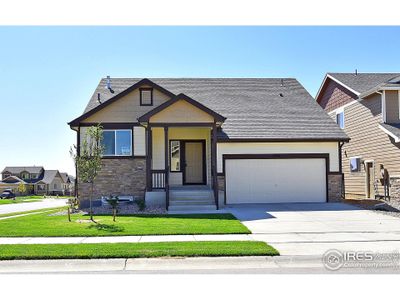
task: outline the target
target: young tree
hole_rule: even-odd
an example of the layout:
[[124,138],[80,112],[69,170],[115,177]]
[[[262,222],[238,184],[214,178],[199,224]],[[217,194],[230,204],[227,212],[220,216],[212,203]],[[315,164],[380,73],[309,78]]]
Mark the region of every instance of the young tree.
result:
[[17,189],[18,191],[21,195],[26,193],[27,189],[25,184],[21,182],[20,182]]
[[103,131],[101,125],[93,126],[87,128],[85,137],[79,150],[75,144],[71,149],[70,152],[76,166],[79,180],[79,182],[86,183],[90,184],[89,208],[90,220],[94,222],[93,216],[92,205],[94,185],[94,181],[98,173],[101,169],[102,165],[102,156],[104,148],[102,144],[103,135]]
[[106,198],[106,200],[111,207],[112,207],[113,215],[113,220],[115,223],[116,217],[118,206],[118,200],[119,200],[118,196],[113,197],[111,194],[109,198]]
[[75,198],[69,198],[67,201],[67,206],[68,204],[67,211],[68,221],[71,222],[71,212],[74,212],[76,209],[79,203],[79,201]]

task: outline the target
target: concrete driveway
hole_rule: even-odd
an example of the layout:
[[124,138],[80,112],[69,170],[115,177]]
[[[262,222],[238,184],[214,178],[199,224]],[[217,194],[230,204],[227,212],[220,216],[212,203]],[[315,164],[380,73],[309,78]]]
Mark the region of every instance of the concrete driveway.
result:
[[28,211],[49,208],[55,208],[65,206],[66,204],[67,199],[46,198],[42,201],[34,202],[19,203],[13,204],[6,204],[0,205],[0,215],[3,214],[7,214],[11,213]]
[[387,253],[400,250],[400,218],[358,208],[347,204],[337,203],[296,203],[290,204],[246,205],[232,205],[225,207],[225,210],[235,215],[246,226],[253,232],[253,239],[267,242],[279,250],[282,255],[321,255],[331,249],[354,251],[369,251]]

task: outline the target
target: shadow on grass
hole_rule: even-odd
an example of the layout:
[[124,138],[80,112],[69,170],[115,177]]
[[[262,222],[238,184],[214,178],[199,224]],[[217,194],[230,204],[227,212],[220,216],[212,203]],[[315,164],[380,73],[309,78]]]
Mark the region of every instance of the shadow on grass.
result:
[[[216,214],[118,214],[117,218],[135,217],[138,218],[148,218],[150,219],[155,218],[176,219],[211,219],[232,220],[236,220],[236,219],[232,214],[228,213],[218,213]],[[110,216],[112,215],[106,214],[96,214],[96,216]]]
[[100,231],[115,232],[123,232],[124,230],[123,228],[116,225],[112,225],[96,223],[96,224],[89,225],[88,229],[95,229]]

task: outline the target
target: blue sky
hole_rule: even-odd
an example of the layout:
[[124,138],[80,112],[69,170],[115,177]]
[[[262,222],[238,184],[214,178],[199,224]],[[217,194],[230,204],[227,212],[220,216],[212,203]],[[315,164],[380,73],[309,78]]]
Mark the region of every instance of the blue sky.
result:
[[42,165],[48,169],[57,169],[74,173],[72,160],[69,155],[69,149],[76,139],[75,133],[67,127],[67,122],[80,115],[100,78],[109,75],[113,77],[296,77],[314,97],[326,72],[353,72],[356,68],[361,72],[400,72],[400,62],[398,55],[400,40],[392,37],[400,36],[400,27],[0,27],[0,82],[2,89],[0,100],[2,125],[0,131],[0,169],[7,165]]

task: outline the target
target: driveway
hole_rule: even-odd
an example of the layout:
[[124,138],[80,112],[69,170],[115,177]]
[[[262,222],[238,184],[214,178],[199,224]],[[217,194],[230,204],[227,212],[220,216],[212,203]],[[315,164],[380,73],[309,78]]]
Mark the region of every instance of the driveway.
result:
[[297,204],[288,204],[248,205],[232,205],[225,207],[225,210],[235,215],[246,226],[253,232],[253,239],[267,242],[278,250],[283,255],[321,255],[331,249],[354,251],[371,251],[385,253],[400,251],[400,218],[358,208],[351,205],[339,203],[307,203]]
[[0,215],[3,214],[7,214],[11,213],[28,211],[48,208],[52,208],[61,207],[66,205],[66,199],[47,198],[42,201],[36,202],[19,203],[13,204],[6,204],[0,205]]

